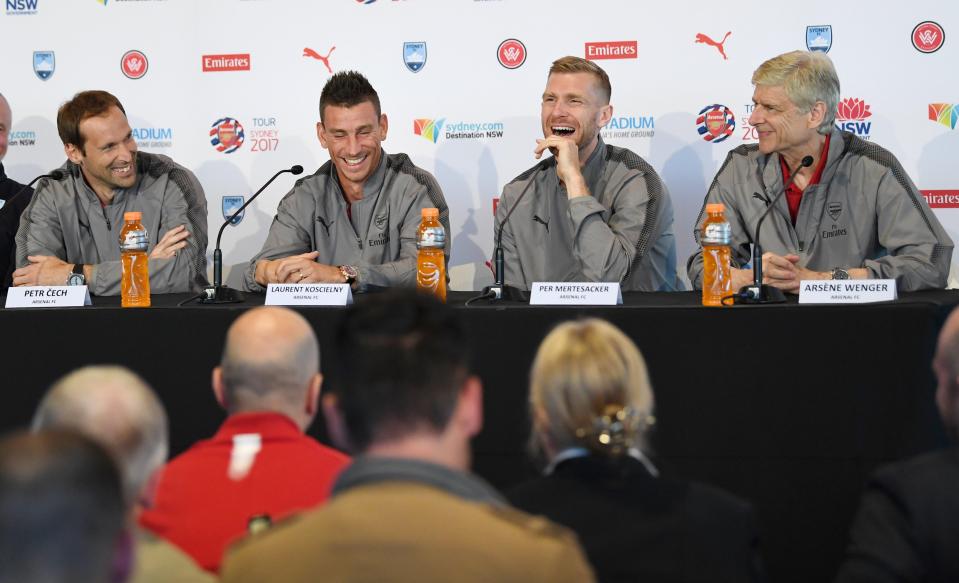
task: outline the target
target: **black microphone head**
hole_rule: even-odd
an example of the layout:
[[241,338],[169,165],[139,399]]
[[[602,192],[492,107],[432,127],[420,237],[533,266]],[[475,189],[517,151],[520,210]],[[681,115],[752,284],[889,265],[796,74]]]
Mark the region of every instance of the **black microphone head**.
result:
[[804,167],[808,167],[812,165],[814,161],[813,157],[809,155],[806,155],[801,161],[801,166]]
[[65,175],[65,174],[62,170],[56,169],[48,173],[50,178],[54,179],[55,180],[62,180]]
[[291,167],[290,172],[294,175],[298,175],[302,173],[304,168],[300,165],[295,165]]

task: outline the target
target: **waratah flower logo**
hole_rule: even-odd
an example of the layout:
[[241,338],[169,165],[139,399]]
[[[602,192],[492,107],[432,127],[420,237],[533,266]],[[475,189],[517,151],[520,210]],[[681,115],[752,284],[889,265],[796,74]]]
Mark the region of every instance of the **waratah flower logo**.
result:
[[871,116],[870,106],[862,100],[858,98],[847,98],[840,101],[838,105],[837,118],[842,121],[852,120],[861,121]]

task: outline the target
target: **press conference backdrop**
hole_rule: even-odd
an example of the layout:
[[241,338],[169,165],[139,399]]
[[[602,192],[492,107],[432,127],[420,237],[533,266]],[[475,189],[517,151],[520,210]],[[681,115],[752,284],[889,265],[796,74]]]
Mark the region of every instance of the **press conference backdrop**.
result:
[[[539,104],[550,62],[564,54],[593,58],[611,75],[614,117],[602,134],[609,143],[629,148],[647,159],[665,180],[673,197],[680,266],[693,249],[692,227],[709,184],[729,150],[758,138],[747,122],[751,107],[751,72],[766,58],[794,49],[827,50],[843,83],[837,124],[892,151],[928,198],[953,240],[959,239],[959,177],[957,173],[959,82],[954,72],[959,50],[959,4],[944,1],[848,2],[809,0],[790,6],[750,0],[723,4],[702,0],[673,2],[537,0],[2,0],[0,88],[13,107],[13,126],[5,165],[10,176],[23,181],[59,165],[65,160],[54,122],[57,107],[77,91],[98,88],[115,93],[125,106],[140,149],[168,155],[196,172],[208,195],[210,233],[276,170],[299,163],[311,173],[329,158],[316,139],[319,91],[333,72],[354,69],[366,74],[378,91],[390,126],[385,151],[405,153],[437,177],[450,206],[452,247],[451,273],[453,289],[477,289],[492,279],[484,263],[492,251],[493,205],[504,184],[532,165],[535,140],[542,135]],[[293,183],[287,176],[270,187],[224,235],[225,264],[244,264],[262,245],[279,201]]]

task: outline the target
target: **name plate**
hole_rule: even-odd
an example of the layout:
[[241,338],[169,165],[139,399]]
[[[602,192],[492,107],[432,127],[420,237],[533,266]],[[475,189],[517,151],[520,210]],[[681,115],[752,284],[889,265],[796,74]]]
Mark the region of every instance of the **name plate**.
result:
[[871,280],[804,280],[800,282],[799,304],[853,304],[889,301],[897,299],[897,288],[895,279],[875,279]]
[[353,303],[351,288],[349,284],[268,284],[265,305],[296,306],[345,306]]
[[5,308],[37,308],[60,307],[80,307],[92,304],[87,285],[81,286],[46,286],[24,287],[10,287],[7,292]]
[[618,305],[623,303],[620,285],[618,282],[611,283],[603,282],[592,283],[588,282],[579,283],[569,282],[534,282],[531,289],[530,305],[581,305],[585,306],[608,305]]

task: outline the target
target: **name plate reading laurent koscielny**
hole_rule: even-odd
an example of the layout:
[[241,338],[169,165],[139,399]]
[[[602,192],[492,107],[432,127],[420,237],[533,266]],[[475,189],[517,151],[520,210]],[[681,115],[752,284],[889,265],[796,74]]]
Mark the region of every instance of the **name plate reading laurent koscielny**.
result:
[[531,289],[530,305],[617,305],[622,304],[621,288],[618,282],[609,283],[605,282],[588,283],[556,282],[534,282]]
[[804,280],[800,282],[799,304],[855,304],[897,300],[897,288],[895,279],[880,279],[878,280]]
[[7,294],[5,308],[37,308],[60,307],[80,307],[92,304],[87,285],[81,286],[47,286],[25,287],[9,287]]
[[350,284],[327,284],[318,283],[314,284],[268,284],[265,305],[299,306],[345,306],[353,303]]

